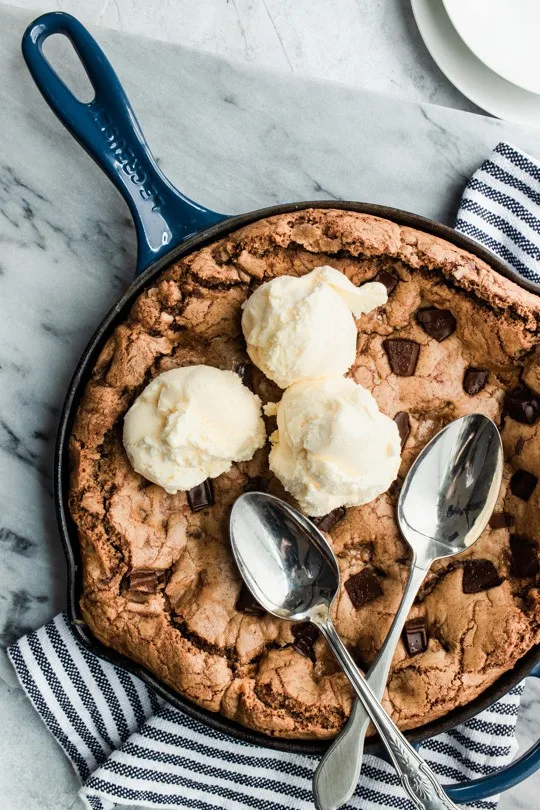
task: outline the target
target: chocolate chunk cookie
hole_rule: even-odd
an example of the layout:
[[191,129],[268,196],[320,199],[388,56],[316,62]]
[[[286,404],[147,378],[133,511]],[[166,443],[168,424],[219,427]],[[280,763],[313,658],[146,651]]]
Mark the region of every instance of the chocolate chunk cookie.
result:
[[[352,692],[321,637],[266,614],[243,588],[228,545],[228,517],[231,504],[244,491],[257,488],[288,498],[268,468],[267,447],[223,475],[190,492],[171,495],[140,477],[130,466],[121,442],[122,416],[148,381],[165,370],[198,362],[236,371],[265,403],[278,401],[282,392],[248,361],[240,328],[241,305],[259,284],[281,274],[301,275],[324,263],[338,268],[358,286],[377,277],[391,294],[386,305],[358,320],[358,351],[349,376],[372,391],[382,411],[397,421],[404,445],[399,482],[424,444],[449,421],[468,413],[483,412],[500,424],[506,457],[504,483],[492,522],[475,546],[456,559],[435,562],[423,587],[393,661],[385,704],[402,729],[420,726],[475,698],[540,640],[539,550],[540,546],[540,411],[539,300],[471,255],[436,237],[373,216],[328,209],[300,211],[259,221],[175,263],[141,293],[124,323],[117,326],[101,352],[80,404],[71,439],[71,512],[80,536],[84,584],[81,609],[86,622],[100,641],[137,661],[191,701],[265,733],[284,737],[331,738],[340,730],[351,708]],[[318,521],[339,559],[342,587],[334,608],[336,627],[359,662],[368,667],[384,640],[406,581],[409,556],[394,519],[395,499],[388,492],[366,506],[334,512]]]

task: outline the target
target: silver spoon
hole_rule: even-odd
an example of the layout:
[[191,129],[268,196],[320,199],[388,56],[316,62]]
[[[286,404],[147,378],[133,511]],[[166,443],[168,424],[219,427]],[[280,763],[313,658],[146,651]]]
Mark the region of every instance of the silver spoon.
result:
[[231,514],[230,528],[232,549],[242,577],[255,598],[270,614],[292,621],[311,621],[321,631],[372,719],[401,779],[402,785],[417,808],[427,810],[457,809],[445,794],[431,770],[393,723],[364,679],[333,625],[330,614],[331,605],[339,589],[339,570],[337,560],[322,534],[303,516],[286,503],[268,494],[254,492],[244,494],[235,502]]
[[[400,528],[413,553],[408,581],[388,635],[366,677],[374,695],[382,699],[395,649],[412,604],[433,561],[460,553],[473,544],[482,533],[493,511],[501,484],[503,460],[502,444],[498,429],[490,419],[479,413],[457,419],[436,435],[417,457],[406,478],[399,497],[397,515]],[[360,701],[355,701],[348,724],[325,754],[314,776],[314,794],[317,810],[333,810],[345,804],[354,792],[360,775],[364,741],[370,719]]]
[[[388,750],[405,789],[418,808],[455,808],[440,786],[429,768],[394,725],[363,678],[332,624],[330,613],[331,604],[339,588],[339,571],[336,559],[321,533],[310,522],[291,507],[278,499],[262,493],[246,493],[236,502],[231,513],[231,539],[233,552],[243,578],[257,600],[272,614],[285,619],[313,622],[324,635],[365,706]],[[476,464],[474,454],[467,453],[467,443],[459,457],[472,469]],[[452,467],[443,464],[434,468],[438,477],[448,478]],[[415,526],[415,531],[422,533],[423,522]],[[485,453],[481,464],[487,464]],[[438,501],[437,510],[445,504]]]

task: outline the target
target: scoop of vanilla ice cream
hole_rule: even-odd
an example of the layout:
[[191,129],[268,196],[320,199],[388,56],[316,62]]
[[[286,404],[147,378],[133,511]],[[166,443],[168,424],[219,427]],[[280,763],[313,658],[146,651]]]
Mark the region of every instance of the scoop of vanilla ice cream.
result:
[[400,436],[395,422],[379,411],[377,403],[369,391],[347,378],[332,377],[323,379],[296,383],[286,390],[278,406],[266,406],[267,413],[277,412],[277,429],[271,437],[270,467],[286,489],[293,495],[308,515],[321,516],[340,506],[353,506],[367,503],[386,490],[396,478],[400,464]]
[[244,305],[242,327],[250,358],[267,376],[283,388],[301,380],[345,374],[355,360],[357,331],[354,319],[385,303],[387,299],[386,287],[378,282],[369,282],[358,288],[341,272],[329,266],[316,268],[302,277],[280,276],[262,285],[250,297]]
[[162,373],[149,384],[135,401],[125,416],[123,438],[127,454],[134,469],[146,478],[173,494],[180,490],[188,490],[209,478],[214,478],[229,469],[233,461],[245,461],[252,458],[256,450],[264,445],[266,438],[260,399],[242,384],[240,377],[233,372],[202,365],[196,365],[175,369]]

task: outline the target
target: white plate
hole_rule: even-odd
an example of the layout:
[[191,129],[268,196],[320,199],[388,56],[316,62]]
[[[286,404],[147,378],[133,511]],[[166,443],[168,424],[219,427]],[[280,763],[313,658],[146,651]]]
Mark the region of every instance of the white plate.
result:
[[470,51],[453,26],[441,0],[411,0],[412,9],[421,35],[435,62],[451,82],[465,95],[484,110],[500,118],[517,123],[540,127],[540,96],[522,89],[502,78],[492,71]]
[[442,0],[453,25],[470,50],[493,71],[505,79],[530,92],[540,94],[540,50],[539,46],[540,26],[540,0]]

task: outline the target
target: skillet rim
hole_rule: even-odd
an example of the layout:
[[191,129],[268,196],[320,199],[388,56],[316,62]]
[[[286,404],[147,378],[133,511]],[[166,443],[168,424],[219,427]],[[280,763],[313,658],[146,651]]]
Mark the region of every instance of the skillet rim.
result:
[[[135,674],[177,709],[218,731],[242,741],[285,752],[320,756],[332,741],[292,739],[263,735],[196,705],[166,685],[142,666],[100,643],[90,632],[80,615],[78,604],[82,590],[78,533],[68,509],[69,479],[68,444],[76,409],[98,354],[113,329],[124,316],[138,294],[172,263],[189,254],[244,226],[265,218],[312,208],[345,210],[377,216],[442,238],[488,263],[494,270],[531,292],[540,294],[540,286],[524,278],[488,249],[450,227],[411,212],[385,206],[351,201],[317,200],[272,206],[231,217],[198,233],[157,260],[132,282],[118,302],[112,307],[94,332],[76,366],[62,407],[56,440],[53,470],[55,509],[67,567],[67,615],[79,642],[102,658]],[[450,730],[475,716],[499,699],[528,675],[540,661],[540,643],[526,653],[513,668],[505,673],[471,702],[453,710],[437,720],[405,733],[411,742],[417,743]],[[367,738],[366,753],[381,755],[382,749],[376,738]]]

